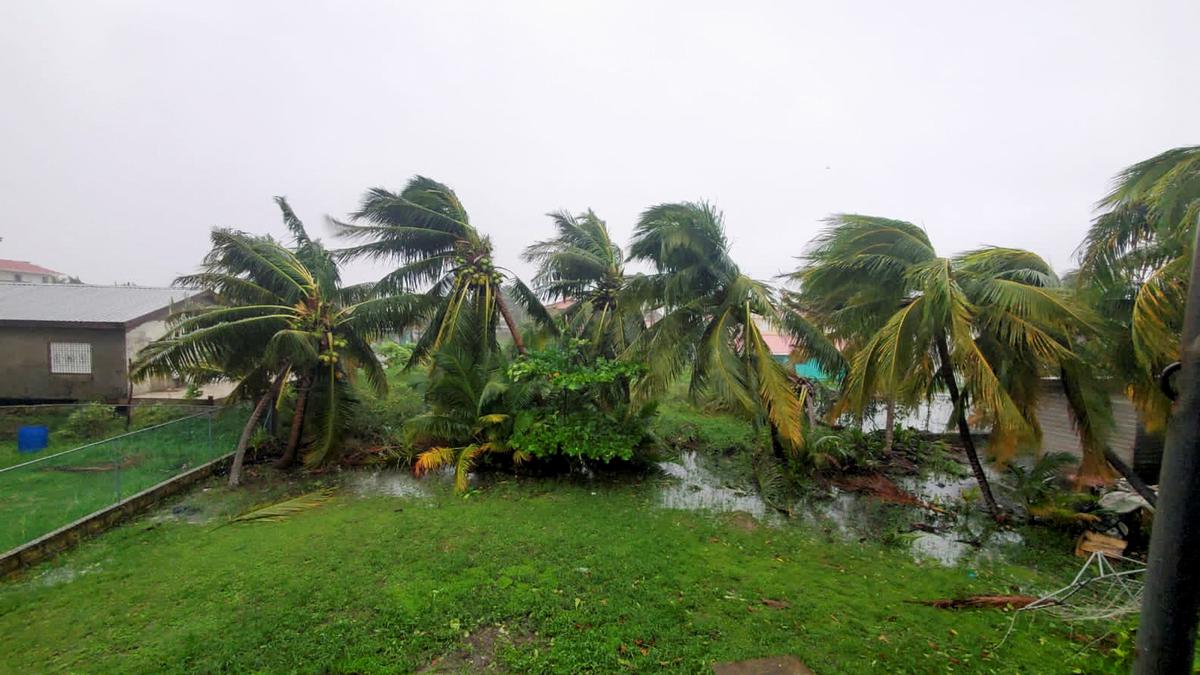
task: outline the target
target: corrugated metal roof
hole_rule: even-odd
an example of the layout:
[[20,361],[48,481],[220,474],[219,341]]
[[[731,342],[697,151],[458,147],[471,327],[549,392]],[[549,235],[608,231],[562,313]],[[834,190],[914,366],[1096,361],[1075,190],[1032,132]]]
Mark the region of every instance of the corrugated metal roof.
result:
[[0,321],[30,321],[88,323],[125,323],[203,293],[194,289],[111,286],[97,286],[74,284],[44,284],[0,283]]

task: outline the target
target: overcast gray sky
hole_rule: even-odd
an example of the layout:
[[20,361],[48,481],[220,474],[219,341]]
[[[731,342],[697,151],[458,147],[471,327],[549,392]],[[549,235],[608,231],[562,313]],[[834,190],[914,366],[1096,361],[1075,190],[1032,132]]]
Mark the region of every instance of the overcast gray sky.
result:
[[[441,2],[74,2],[5,0],[0,12],[0,258],[26,259],[98,283],[165,284],[198,264],[212,225],[283,235],[271,195],[285,194],[313,231],[327,237],[323,215],[343,216],[370,185],[398,189],[417,172],[453,185],[477,226],[493,236],[501,263],[528,272],[517,256],[524,245],[551,233],[546,211],[593,207],[625,243],[638,213],[653,203],[707,198],[724,210],[736,260],[751,274],[765,279],[789,268],[829,212],[861,212],[921,223],[944,254],[986,244],[1030,247],[1063,271],[1112,175],[1124,166],[1171,147],[1200,143],[1200,1],[930,2]],[[346,275],[355,282],[376,277],[380,269],[359,264]]]

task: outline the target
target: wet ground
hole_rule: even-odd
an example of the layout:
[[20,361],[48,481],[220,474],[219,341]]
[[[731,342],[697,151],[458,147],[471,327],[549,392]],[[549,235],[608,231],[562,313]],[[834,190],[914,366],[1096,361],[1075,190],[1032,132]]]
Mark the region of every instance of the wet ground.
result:
[[[898,478],[897,486],[922,500],[947,510],[945,515],[915,507],[884,503],[871,495],[845,491],[831,486],[826,493],[811,495],[793,506],[793,518],[788,518],[766,504],[753,487],[725,478],[720,468],[700,454],[688,451],[675,460],[656,464],[662,480],[648,481],[661,508],[695,511],[745,514],[759,522],[773,527],[806,526],[846,541],[885,540],[907,548],[914,559],[950,566],[997,559],[1023,542],[1019,533],[996,528],[982,510],[963,506],[963,495],[975,492],[974,478],[933,474]],[[452,479],[451,474],[414,478],[407,470],[355,471],[345,482],[351,493],[361,496],[387,496],[414,499],[428,499],[434,490],[442,491]],[[486,478],[472,476],[473,486]]]
[[[661,508],[726,514],[733,513],[771,527],[806,527],[845,541],[887,541],[907,548],[914,559],[950,566],[1000,558],[1022,542],[1020,534],[1009,530],[998,530],[981,510],[964,505],[963,495],[975,492],[974,478],[942,475],[907,476],[894,480],[901,489],[947,512],[941,513],[917,507],[885,503],[875,496],[842,490],[834,486],[819,488],[792,506],[791,519],[766,504],[752,486],[730,478],[713,460],[689,451],[675,460],[657,463],[659,478],[645,482]],[[437,473],[418,479],[406,470],[364,470],[344,473],[341,480],[345,493],[362,497],[382,496],[433,502],[432,495],[450,490],[453,475]],[[228,505],[204,497],[209,487],[151,514],[151,522],[171,521],[203,525],[229,517]],[[472,485],[496,479],[492,476],[472,476]]]
[[[897,484],[923,501],[943,507],[950,513],[940,514],[924,509],[883,503],[876,497],[830,488],[828,493],[808,497],[794,506],[794,521],[848,541],[887,540],[908,547],[914,559],[953,566],[973,561],[997,559],[1022,542],[1020,534],[1006,530],[997,530],[986,515],[977,509],[961,508],[963,493],[973,491],[974,479],[942,475],[898,478]],[[659,462],[659,470],[675,481],[662,481],[657,499],[664,508],[707,511],[715,513],[743,512],[773,526],[786,526],[791,522],[766,505],[756,492],[747,487],[739,487],[724,480],[702,455],[688,452],[675,461]]]

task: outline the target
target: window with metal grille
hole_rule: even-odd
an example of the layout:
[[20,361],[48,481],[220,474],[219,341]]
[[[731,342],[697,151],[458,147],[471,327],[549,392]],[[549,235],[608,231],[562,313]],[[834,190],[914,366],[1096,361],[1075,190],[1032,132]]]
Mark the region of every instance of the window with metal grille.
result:
[[91,345],[87,343],[50,343],[50,372],[57,374],[92,374],[92,352]]

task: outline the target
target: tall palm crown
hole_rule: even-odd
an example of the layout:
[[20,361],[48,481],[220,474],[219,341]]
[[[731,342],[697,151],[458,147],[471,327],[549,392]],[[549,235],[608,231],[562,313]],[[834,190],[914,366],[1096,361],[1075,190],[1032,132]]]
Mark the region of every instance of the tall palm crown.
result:
[[[1016,249],[984,248],[951,258],[938,257],[924,230],[906,221],[858,215],[832,216],[825,232],[817,240],[818,265],[800,272],[801,283],[812,284],[805,292],[822,312],[837,318],[832,325],[857,344],[835,413],[861,411],[873,397],[883,392],[913,404],[940,391],[948,391],[955,406],[955,417],[989,507],[995,507],[968,432],[967,407],[993,427],[993,449],[1011,453],[1020,438],[1036,440],[1039,432],[1035,413],[1040,375],[1074,362],[1068,338],[1079,325],[1086,325],[1084,314],[1072,305],[1047,263],[1033,253]],[[877,324],[881,312],[887,319]]]
[[645,327],[639,305],[629,296],[622,249],[612,240],[605,222],[590,210],[576,216],[564,211],[550,213],[558,236],[532,244],[524,252],[524,259],[539,266],[532,286],[550,301],[571,301],[564,315],[569,329],[578,336],[588,340],[594,352],[612,357],[622,353]]
[[[211,233],[212,248],[203,261],[200,273],[178,277],[176,285],[211,290],[219,300],[215,306],[183,311],[171,317],[168,334],[143,350],[133,368],[135,378],[218,367],[243,375],[238,391],[261,390],[271,377],[295,376],[301,386],[301,401],[311,392],[317,404],[308,409],[317,426],[307,462],[322,463],[336,450],[345,427],[347,408],[351,402],[347,385],[349,368],[361,369],[370,384],[382,392],[387,387],[383,371],[368,342],[388,330],[393,316],[404,313],[396,299],[372,297],[364,287],[343,287],[331,254],[310,237],[283,198],[277,198],[284,220],[297,242],[294,251],[270,238],[219,228]],[[303,404],[297,403],[301,427],[305,413]]]
[[692,394],[710,394],[754,419],[768,422],[775,437],[791,453],[802,448],[801,402],[784,367],[774,359],[755,317],[772,323],[777,320],[775,299],[770,287],[743,274],[731,258],[721,213],[705,203],[673,203],[650,207],[639,219],[629,257],[652,265],[653,273],[635,279],[630,291],[648,308],[662,311],[663,316],[630,347],[648,365],[648,373],[638,381],[641,394],[658,395],[678,376],[690,370]]
[[524,351],[521,335],[508,307],[505,290],[537,320],[549,325],[550,319],[534,294],[514,274],[494,264],[492,242],[471,224],[464,206],[451,188],[431,179],[417,175],[397,194],[381,188],[369,189],[349,223],[332,221],[341,237],[364,242],[337,252],[342,259],[367,258],[394,261],[400,265],[377,284],[381,292],[406,294],[412,298],[410,314],[403,319],[408,327],[424,325],[422,336],[414,350],[411,363],[416,363],[452,341],[477,353],[495,351],[498,320],[503,317],[519,351]]
[[[803,356],[816,359],[827,373],[843,373],[847,367],[845,359],[856,353],[908,299],[909,290],[904,278],[908,266],[930,259],[934,253],[924,233],[901,221],[851,214],[840,214],[826,219],[827,228],[815,239],[796,270],[784,277],[796,288],[784,293],[783,325],[800,347]],[[875,255],[870,273],[865,273],[868,255]],[[840,346],[840,350],[830,348],[831,343]]]
[[1200,146],[1175,148],[1127,168],[1116,179],[1112,191],[1100,203],[1101,208],[1077,254],[1080,267],[1076,278],[1082,293],[1102,316],[1102,340],[1096,351],[1124,384],[1148,428],[1161,428],[1169,415],[1170,403],[1157,386],[1155,377],[1165,366],[1179,358],[1179,342],[1197,221],[1200,217]]

